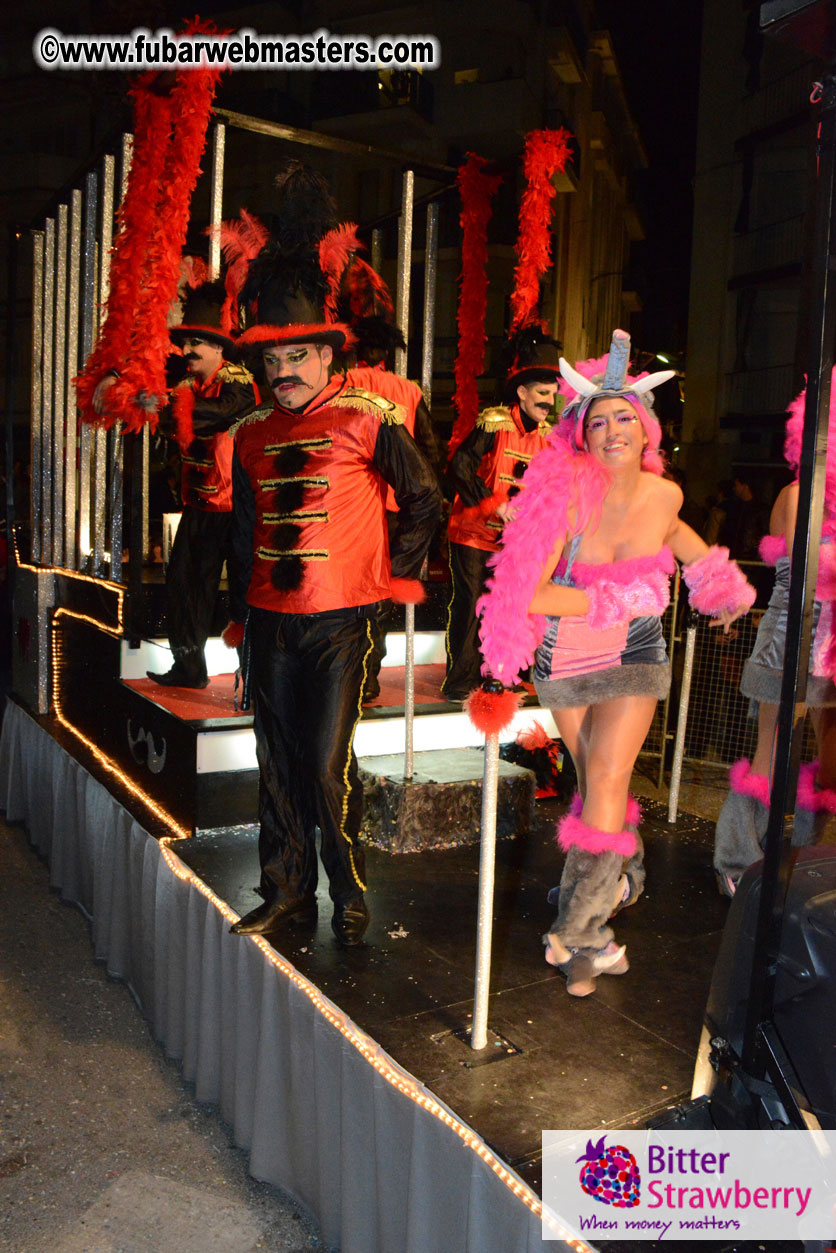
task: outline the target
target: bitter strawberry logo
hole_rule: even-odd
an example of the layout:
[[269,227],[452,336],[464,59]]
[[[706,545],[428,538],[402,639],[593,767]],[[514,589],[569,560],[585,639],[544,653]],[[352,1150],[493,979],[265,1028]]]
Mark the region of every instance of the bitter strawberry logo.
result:
[[606,1137],[602,1136],[596,1144],[588,1140],[585,1154],[575,1160],[583,1163],[579,1178],[582,1190],[598,1202],[618,1208],[632,1208],[640,1202],[640,1172],[635,1158],[628,1149],[620,1145],[605,1146]]

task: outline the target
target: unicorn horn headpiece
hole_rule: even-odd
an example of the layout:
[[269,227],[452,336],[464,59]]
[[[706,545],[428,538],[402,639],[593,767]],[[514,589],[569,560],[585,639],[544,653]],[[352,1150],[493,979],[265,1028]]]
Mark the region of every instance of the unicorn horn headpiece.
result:
[[629,333],[616,329],[613,333],[610,351],[607,357],[580,363],[574,368],[564,358],[560,358],[560,372],[567,385],[560,388],[567,400],[563,410],[563,419],[571,421],[573,429],[568,436],[577,448],[582,449],[584,419],[591,405],[595,400],[608,397],[624,397],[633,404],[644,428],[650,452],[655,453],[661,441],[661,430],[653,409],[653,388],[675,376],[676,371],[668,370],[632,377],[627,374],[631,343]]

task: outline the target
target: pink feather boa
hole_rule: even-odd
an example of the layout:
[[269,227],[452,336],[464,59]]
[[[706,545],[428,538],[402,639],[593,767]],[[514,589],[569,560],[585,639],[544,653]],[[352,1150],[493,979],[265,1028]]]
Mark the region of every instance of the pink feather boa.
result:
[[770,787],[769,780],[766,776],[752,773],[750,762],[746,759],[741,759],[730,768],[729,776],[731,789],[738,794],[753,797],[759,801],[768,808],[770,801]]
[[[826,461],[823,533],[836,534],[836,364],[831,375],[831,386]],[[804,390],[791,402],[787,409],[788,417],[785,428],[784,455],[791,468],[797,473],[800,464],[806,397],[806,385]]]
[[609,851],[615,852],[625,857],[631,857],[638,847],[636,833],[632,830],[626,829],[620,832],[607,832],[584,823],[580,818],[568,812],[558,823],[557,834],[557,842],[562,851],[567,852],[573,846],[592,854],[598,854]]
[[557,538],[567,531],[569,507],[577,509],[576,528],[579,532],[599,519],[601,505],[611,482],[609,472],[588,454],[574,451],[556,428],[548,436],[545,447],[528,466],[521,491],[515,498],[515,515],[505,524],[502,549],[488,560],[494,571],[486,584],[487,590],[477,603],[476,610],[481,619],[480,634],[484,673],[494,676],[509,687],[517,683],[521,670],[529,668],[545,631],[545,616],[526,612],[543,569],[552,554]]
[[[825,542],[820,544],[815,598],[819,601],[829,601],[836,600],[836,543]],[[775,566],[780,558],[788,555],[784,536],[765,535],[759,543],[759,554],[766,564]]]
[[683,577],[689,589],[691,605],[703,614],[718,616],[724,611],[733,612],[744,606],[749,610],[756,599],[756,590],[748,582],[737,564],[729,558],[729,549],[714,544],[705,555],[684,568]]

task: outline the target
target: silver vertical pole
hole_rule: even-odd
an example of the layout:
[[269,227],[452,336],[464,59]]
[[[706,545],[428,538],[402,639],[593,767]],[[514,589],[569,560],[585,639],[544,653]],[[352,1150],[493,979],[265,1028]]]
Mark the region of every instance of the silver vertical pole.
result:
[[150,521],[149,489],[150,469],[150,432],[147,422],[143,427],[141,436],[142,444],[142,498],[141,502],[142,518],[142,562],[146,564],[150,555],[150,537],[149,533]]
[[43,398],[43,338],[44,316],[44,231],[33,231],[32,334],[30,463],[30,539],[32,560],[39,561],[41,552],[40,532],[36,522],[41,513],[41,465]]
[[[82,250],[80,335],[80,347],[82,366],[92,352],[96,314],[96,239],[98,188],[98,180],[95,172],[90,172],[85,181]],[[92,467],[94,444],[94,432],[89,423],[83,423],[81,431],[79,469],[79,569],[92,563]]]
[[[124,441],[121,423],[118,429],[118,471],[114,460],[114,477],[111,493],[112,508],[111,551],[111,577],[118,582],[123,578],[124,517]],[[133,154],[133,134],[125,133],[122,137],[119,186],[119,195],[120,207],[124,200],[127,189]],[[118,486],[115,480],[118,472]]]
[[[414,173],[410,169],[403,173],[402,192],[402,207],[399,223],[397,280],[396,321],[408,346],[408,329],[413,223],[414,193]],[[409,780],[414,776],[414,605],[406,604],[405,609],[405,726],[404,777]],[[407,354],[405,349],[397,349],[395,356],[395,372],[405,377],[407,370]]]
[[78,488],[76,458],[77,450],[77,418],[75,389],[73,381],[79,369],[79,329],[81,286],[82,195],[80,190],[73,190],[71,199],[69,254],[67,338],[67,362],[68,382],[65,445],[66,449],[64,515],[64,550],[66,566],[71,569],[79,569],[77,514]]
[[[681,685],[680,701],[672,769],[668,808],[668,824],[675,824],[677,813],[685,739],[695,647],[696,624],[689,622],[686,634],[686,646]],[[694,617],[693,610],[689,614]]]
[[375,271],[379,274],[382,263],[383,231],[379,228],[372,229],[371,238],[370,263]]
[[52,561],[52,513],[54,401],[55,295],[55,221],[48,218],[45,225],[44,256],[44,286],[43,363],[43,401],[41,439],[41,496],[40,537],[42,560],[46,564]]
[[225,144],[225,126],[219,123],[214,127],[212,139],[209,252],[209,278],[213,280],[219,277],[221,265],[221,257],[220,228],[222,220]]
[[438,239],[438,202],[433,202],[428,206],[427,213],[425,251],[424,303],[421,386],[427,408],[431,409],[433,366],[434,332],[435,324]]
[[[664,783],[665,768],[670,710],[670,688],[663,704],[660,738],[661,748],[657,787],[661,789]],[[678,569],[674,577],[674,589],[671,604],[671,621],[668,642],[668,655],[673,665],[676,636],[680,587],[681,578]]]
[[54,565],[64,566],[64,491],[65,469],[66,369],[68,206],[64,203],[58,207],[55,270],[54,396],[53,441],[53,494],[51,507],[52,521],[52,537],[51,560]]
[[476,972],[471,1039],[471,1049],[482,1050],[487,1045],[487,1024],[491,959],[495,868],[496,826],[499,764],[499,743],[498,732],[486,736],[482,796],[481,831],[477,933]]
[[[414,191],[414,171],[408,170],[403,173],[402,192],[402,205],[399,223],[397,279],[396,321],[402,332],[408,348],[408,328],[413,225]],[[395,357],[395,372],[405,377],[407,370],[407,353],[405,349],[397,349]]]
[[[108,555],[106,559],[112,580],[120,581],[122,573],[122,510],[123,488],[123,449],[122,424],[116,422],[107,433],[107,491],[105,519],[108,530]],[[110,292],[110,276],[114,215],[116,196],[116,177],[115,158],[109,154],[104,156],[103,167],[101,230],[100,286],[97,335],[104,324]]]

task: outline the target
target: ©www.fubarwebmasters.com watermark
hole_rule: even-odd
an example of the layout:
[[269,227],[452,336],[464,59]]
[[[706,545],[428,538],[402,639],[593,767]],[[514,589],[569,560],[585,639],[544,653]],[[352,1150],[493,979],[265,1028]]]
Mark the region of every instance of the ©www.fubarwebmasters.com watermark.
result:
[[667,1239],[705,1241],[729,1237],[742,1240],[832,1241],[836,1235],[836,1132],[781,1130],[749,1131],[583,1131],[543,1131],[543,1239],[570,1238],[585,1240]]
[[321,29],[306,35],[261,35],[248,28],[229,34],[175,34],[171,29],[148,30],[138,28],[128,35],[104,36],[66,35],[52,28],[44,28],[33,39],[33,58],[42,69],[123,69],[195,68],[204,65],[227,69],[375,70],[382,69],[437,69],[441,63],[440,41],[432,35],[337,35]]

